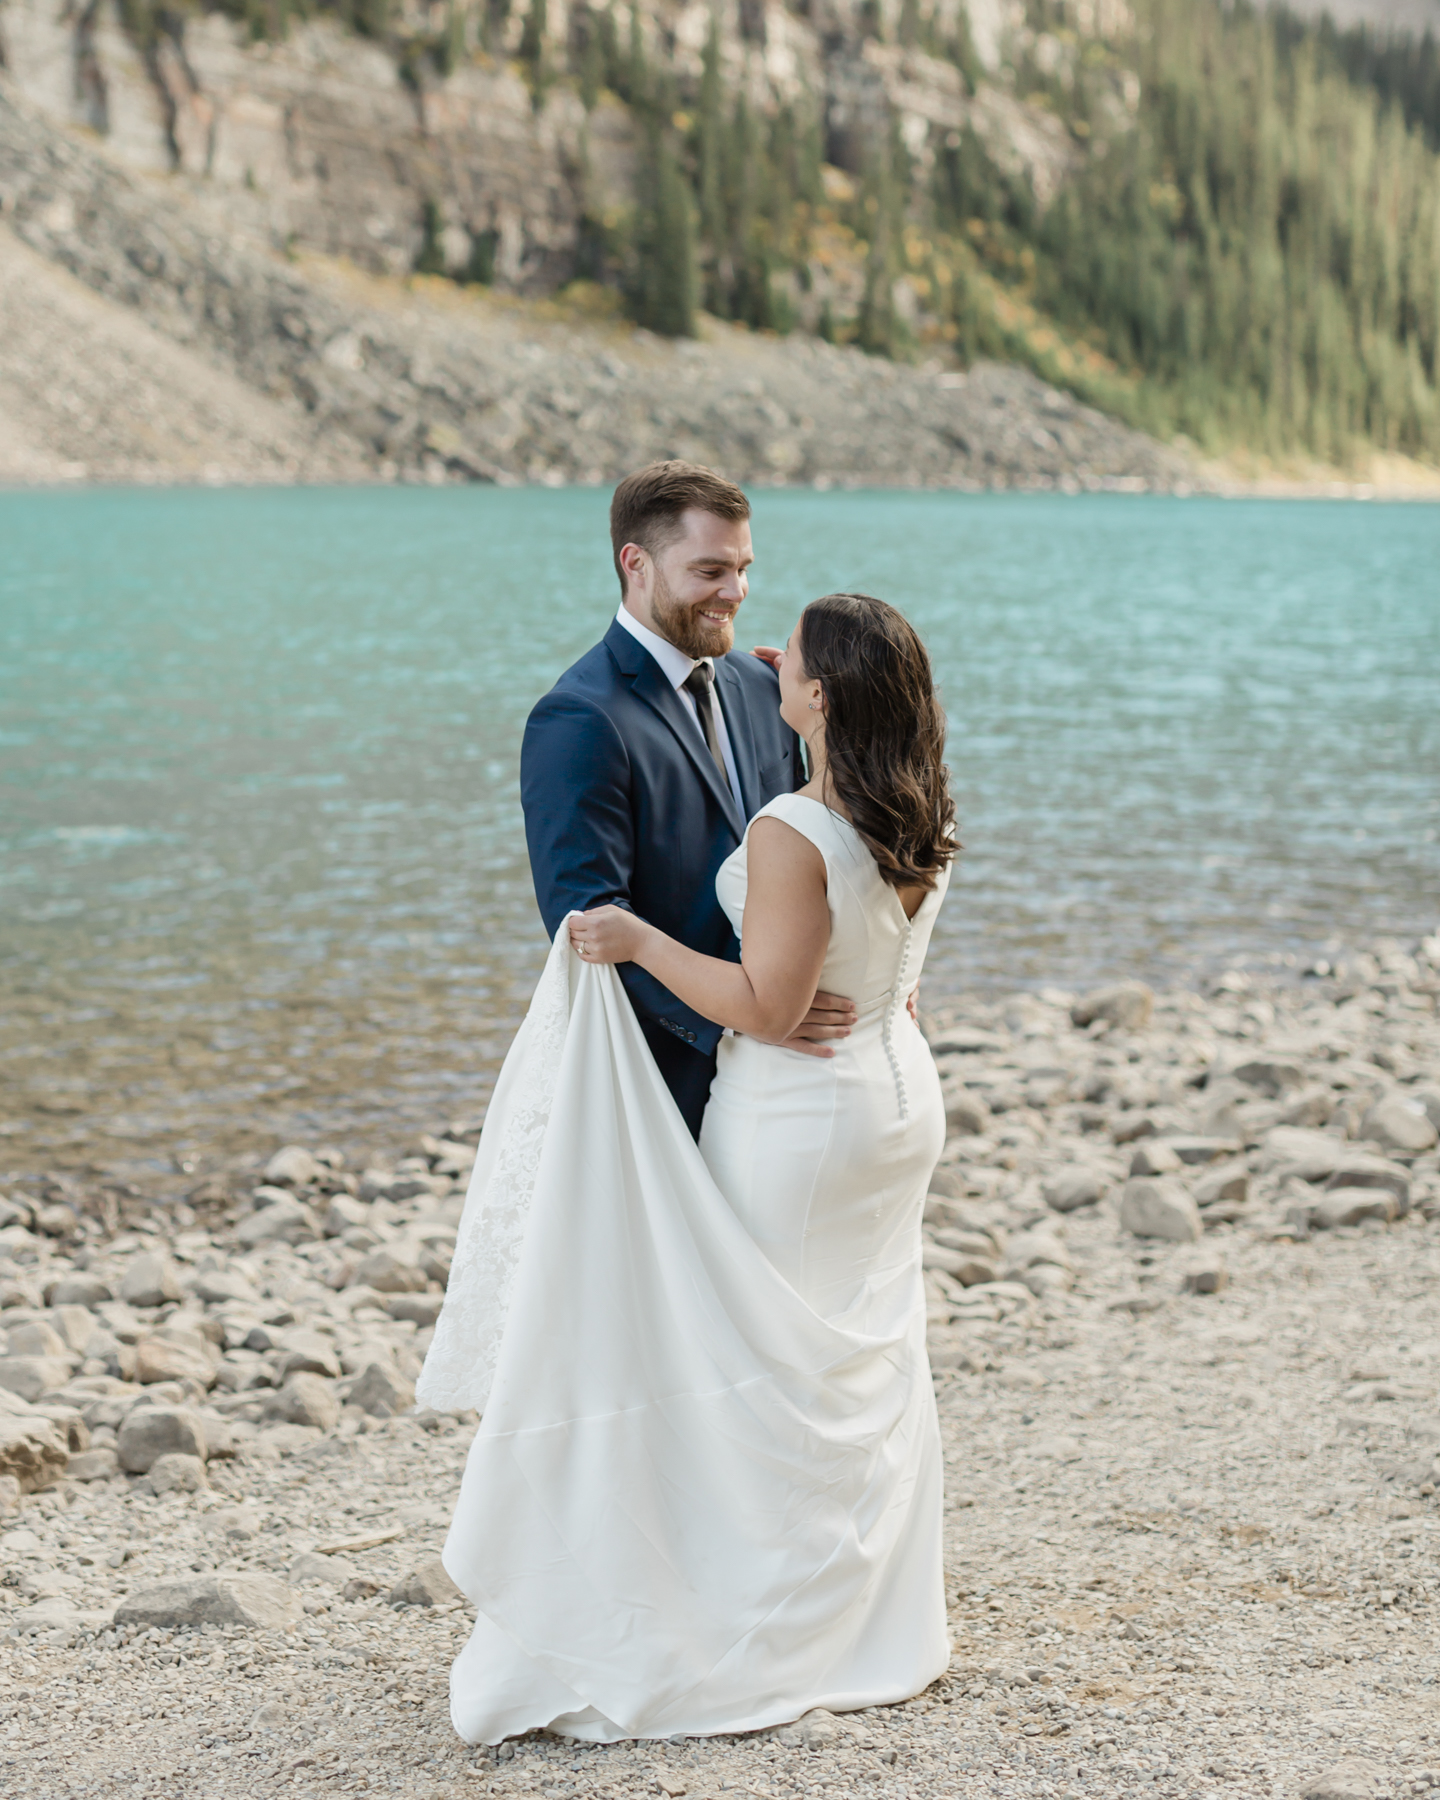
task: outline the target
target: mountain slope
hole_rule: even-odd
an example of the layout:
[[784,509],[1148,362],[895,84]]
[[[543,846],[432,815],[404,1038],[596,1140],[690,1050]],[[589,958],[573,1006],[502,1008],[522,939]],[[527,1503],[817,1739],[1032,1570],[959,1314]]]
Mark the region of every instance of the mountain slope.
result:
[[[797,333],[959,373],[980,359],[1012,361],[1166,441],[1184,436],[1206,450],[1356,463],[1377,449],[1440,461],[1440,155],[1440,66],[1433,42],[1413,46],[1213,0],[788,0],[453,0],[315,0],[267,9],[249,0],[207,0],[193,13],[146,1],[0,0],[0,40],[13,83],[41,115],[94,130],[110,158],[159,178],[216,243],[341,258],[376,275],[422,271],[467,287],[537,295],[603,289],[637,322],[664,336],[694,334],[704,313],[763,333]],[[266,313],[253,340],[229,351],[258,365],[287,360]]]
[[703,341],[667,342],[608,315],[462,290],[441,279],[400,282],[324,258],[291,261],[220,232],[214,214],[168,183],[131,177],[18,102],[0,81],[0,184],[10,225],[0,225],[0,476],[10,479],[345,479],[607,481],[658,455],[698,456],[744,480],[1171,491],[1204,484],[1191,459],[1107,418],[1020,370],[982,363],[966,374],[899,365],[800,337],[782,341],[712,322]]

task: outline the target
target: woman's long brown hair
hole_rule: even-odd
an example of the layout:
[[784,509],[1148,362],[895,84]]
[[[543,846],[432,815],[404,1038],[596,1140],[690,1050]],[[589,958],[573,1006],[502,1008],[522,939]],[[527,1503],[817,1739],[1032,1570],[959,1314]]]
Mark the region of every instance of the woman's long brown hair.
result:
[[955,809],[948,790],[948,772],[943,761],[945,718],[935,690],[929,655],[914,628],[895,607],[864,593],[833,593],[815,601],[805,608],[798,629],[798,646],[806,677],[820,682],[824,696],[826,776],[889,886],[932,888],[959,847],[955,838]]

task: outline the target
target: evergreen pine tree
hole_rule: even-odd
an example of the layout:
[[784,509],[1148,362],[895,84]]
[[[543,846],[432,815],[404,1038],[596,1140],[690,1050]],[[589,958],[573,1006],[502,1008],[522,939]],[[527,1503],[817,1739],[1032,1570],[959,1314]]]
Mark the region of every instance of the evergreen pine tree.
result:
[[532,0],[521,31],[520,58],[529,68],[533,102],[537,111],[542,106],[552,78],[548,52],[548,25],[547,0]]
[[432,198],[426,198],[422,208],[422,243],[414,264],[415,273],[429,275],[445,275],[446,269],[443,247],[443,217],[438,203]]
[[701,240],[704,260],[704,303],[708,310],[722,317],[728,314],[724,272],[726,228],[724,197],[725,129],[718,18],[712,13],[703,63],[697,122],[697,181]]
[[637,323],[669,338],[695,335],[695,245],[689,188],[664,130],[653,121],[647,134],[647,161],[634,238],[635,265],[632,277],[632,307]]

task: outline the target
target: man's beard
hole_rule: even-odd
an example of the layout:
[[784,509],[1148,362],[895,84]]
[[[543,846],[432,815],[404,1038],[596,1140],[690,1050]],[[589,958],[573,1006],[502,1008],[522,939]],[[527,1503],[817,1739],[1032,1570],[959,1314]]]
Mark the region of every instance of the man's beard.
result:
[[699,606],[687,605],[675,599],[657,568],[651,606],[655,624],[661,635],[693,659],[724,656],[734,647],[733,618],[720,623],[702,617]]

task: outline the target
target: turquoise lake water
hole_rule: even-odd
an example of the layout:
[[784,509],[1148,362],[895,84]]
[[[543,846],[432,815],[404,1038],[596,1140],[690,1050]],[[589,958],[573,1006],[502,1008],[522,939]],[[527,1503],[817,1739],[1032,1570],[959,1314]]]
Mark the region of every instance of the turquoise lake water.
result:
[[[601,491],[398,489],[0,494],[0,1111],[16,1165],[37,1156],[113,1166],[270,1140],[273,1132],[380,1133],[387,1121],[469,1110],[483,1094],[544,952],[525,859],[516,784],[520,729],[532,701],[606,626],[616,603]],[[740,643],[781,641],[807,597],[841,586],[875,591],[906,609],[930,644],[951,719],[950,753],[966,851],[932,954],[931,991],[1081,983],[1134,972],[1164,982],[1237,961],[1312,955],[1328,941],[1435,928],[1440,907],[1440,507],[1281,501],[774,491],[756,497],[756,562]]]

